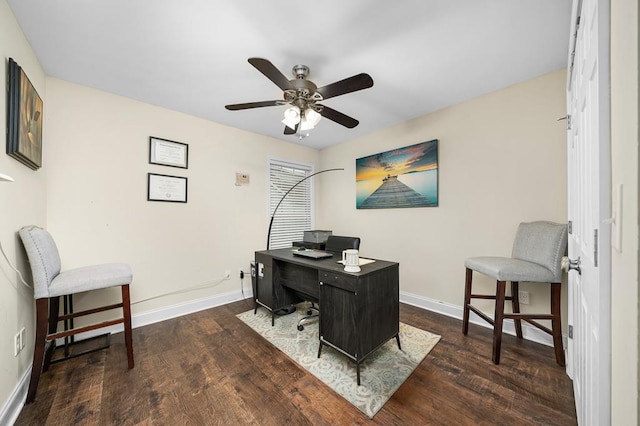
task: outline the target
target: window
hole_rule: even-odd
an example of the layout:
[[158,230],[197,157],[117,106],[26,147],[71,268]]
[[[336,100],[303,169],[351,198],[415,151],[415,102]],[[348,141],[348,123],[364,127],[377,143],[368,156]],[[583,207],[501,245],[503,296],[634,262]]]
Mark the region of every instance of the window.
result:
[[304,231],[310,230],[312,226],[312,196],[311,179],[305,181],[293,188],[299,182],[311,174],[312,170],[310,166],[292,163],[271,159],[269,165],[270,172],[269,183],[269,220],[277,207],[270,235],[269,248],[273,249],[277,248],[290,247],[293,241],[302,241]]

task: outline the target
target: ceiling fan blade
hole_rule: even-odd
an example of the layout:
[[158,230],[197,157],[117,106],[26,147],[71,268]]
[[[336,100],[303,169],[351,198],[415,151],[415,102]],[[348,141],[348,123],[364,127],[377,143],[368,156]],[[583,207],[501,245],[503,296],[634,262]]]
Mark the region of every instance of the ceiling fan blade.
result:
[[281,73],[271,62],[265,59],[261,58],[249,58],[248,62],[269,79],[284,91],[290,89],[294,89],[288,78]]
[[239,110],[254,108],[274,106],[283,105],[287,102],[280,100],[273,100],[271,101],[264,101],[247,103],[237,104],[226,105],[225,108],[232,111]]
[[356,127],[359,123],[359,121],[340,112],[324,105],[321,106],[323,107],[319,114],[326,118],[335,122],[348,128],[352,128]]
[[373,83],[372,77],[365,73],[362,73],[345,79],[319,88],[315,91],[322,95],[324,100],[329,98],[364,89],[372,87]]
[[292,135],[297,133],[299,124],[298,122],[295,127],[295,129],[291,129],[291,128],[285,125],[284,132],[285,135]]

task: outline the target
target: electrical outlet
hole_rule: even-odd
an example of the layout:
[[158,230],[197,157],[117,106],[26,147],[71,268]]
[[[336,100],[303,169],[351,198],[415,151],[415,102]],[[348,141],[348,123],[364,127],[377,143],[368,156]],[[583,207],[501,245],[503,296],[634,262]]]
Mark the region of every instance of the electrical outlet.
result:
[[527,305],[530,304],[530,293],[526,291],[519,291],[518,293],[519,303]]
[[21,349],[20,337],[20,333],[17,333],[14,337],[14,356],[17,356]]
[[20,350],[23,350],[25,346],[25,329],[24,327],[20,330],[19,335],[20,333]]
[[226,272],[225,270],[225,280],[230,280],[231,278],[231,273],[228,269]]

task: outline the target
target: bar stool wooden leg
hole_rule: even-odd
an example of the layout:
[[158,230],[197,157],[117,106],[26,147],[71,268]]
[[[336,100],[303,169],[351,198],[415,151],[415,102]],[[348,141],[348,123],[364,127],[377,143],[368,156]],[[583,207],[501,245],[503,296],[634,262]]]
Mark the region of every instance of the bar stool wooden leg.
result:
[[30,381],[26,401],[26,405],[34,402],[40,376],[42,371],[48,324],[48,298],[41,298],[36,300],[36,332],[34,348],[34,353]]
[[[512,309],[513,313],[520,313],[519,298],[519,282],[511,282]],[[514,319],[514,324],[517,338],[523,339],[521,320],[519,319]]]
[[472,276],[473,272],[470,268],[466,268],[465,287],[465,293],[463,311],[463,329],[462,331],[464,335],[468,335],[469,317],[469,305],[471,300]]
[[502,333],[504,314],[504,307],[506,288],[506,281],[497,281],[497,286],[494,322],[493,341],[493,348],[492,361],[497,365],[500,361],[500,357]]
[[563,347],[561,317],[561,283],[551,283],[551,312],[553,317],[552,322],[552,334],[553,338],[556,361],[560,366],[565,366],[566,364]]
[[125,341],[127,353],[128,363],[128,368],[130,369],[134,368],[134,360],[133,351],[132,334],[131,315],[130,300],[130,296],[129,285],[122,285],[121,288],[123,306],[124,328]]
[[[49,308],[48,319],[48,334],[52,334],[56,333],[58,324],[59,310],[59,305],[60,297],[52,297],[48,299]],[[51,361],[51,357],[55,348],[55,341],[52,341],[48,348],[45,341],[45,351],[43,364],[42,369],[43,372],[48,372]]]

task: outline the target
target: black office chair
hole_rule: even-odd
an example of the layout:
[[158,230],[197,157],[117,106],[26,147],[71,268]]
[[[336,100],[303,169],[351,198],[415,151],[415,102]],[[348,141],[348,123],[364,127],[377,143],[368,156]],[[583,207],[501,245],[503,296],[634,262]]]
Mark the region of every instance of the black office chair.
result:
[[[350,249],[359,249],[360,241],[360,237],[354,237],[330,235],[326,242],[325,251],[336,254],[340,257],[343,250]],[[304,295],[303,298],[311,302],[311,306],[307,310],[307,315],[299,320],[297,328],[300,332],[304,329],[304,325],[319,316],[319,309],[316,305],[318,300],[308,295]]]
[[352,237],[344,236],[330,235],[326,242],[325,251],[341,255],[342,251],[348,249],[359,249],[360,241],[360,237]]

